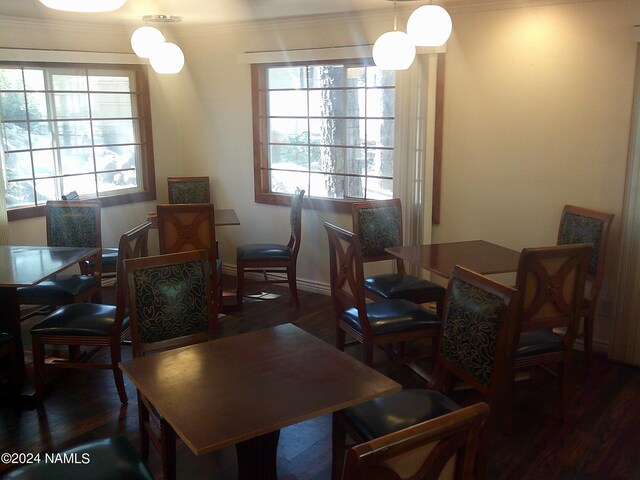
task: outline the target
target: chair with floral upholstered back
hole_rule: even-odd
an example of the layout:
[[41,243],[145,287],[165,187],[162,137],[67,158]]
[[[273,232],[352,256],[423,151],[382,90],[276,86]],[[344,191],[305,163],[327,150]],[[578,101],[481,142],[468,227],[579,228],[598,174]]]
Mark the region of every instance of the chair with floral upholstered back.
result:
[[[47,245],[51,247],[90,247],[102,249],[101,233],[101,219],[100,212],[101,206],[99,201],[48,201],[46,207],[46,221]],[[101,250],[88,262],[82,262],[80,267],[84,274],[58,275],[31,287],[23,287],[18,289],[18,297],[21,305],[35,305],[58,306],[73,303],[91,301],[99,303],[101,299],[101,279],[102,271]],[[90,271],[85,270],[87,263],[91,265]]]
[[385,248],[403,246],[403,235],[402,206],[399,198],[385,200],[371,200],[352,204],[352,212],[353,232],[357,235],[361,245],[363,263],[387,261],[393,261],[396,271],[392,273],[369,276],[365,276],[365,292],[370,299],[406,299],[419,304],[435,302],[439,313],[441,313],[446,288],[433,282],[406,273],[403,260],[385,252]]
[[[129,294],[133,357],[139,357],[156,352],[207,341],[214,329],[214,318],[212,309],[208,253],[204,250],[193,250],[184,252],[148,257],[125,262]],[[176,468],[175,433],[148,400],[138,390],[138,405],[141,454],[148,461],[150,436],[162,459],[164,480],[176,479]]]
[[170,177],[167,179],[168,187],[168,195],[169,203],[174,204],[206,203],[210,203],[210,180],[208,176],[200,176],[198,177]]
[[598,299],[604,276],[606,252],[610,227],[614,217],[612,214],[566,204],[563,210],[558,234],[557,245],[581,243],[592,243],[593,247],[588,267],[584,301],[582,307],[583,331],[578,333],[578,338],[584,338],[584,347],[587,363],[591,364],[593,356],[593,336],[594,322]]

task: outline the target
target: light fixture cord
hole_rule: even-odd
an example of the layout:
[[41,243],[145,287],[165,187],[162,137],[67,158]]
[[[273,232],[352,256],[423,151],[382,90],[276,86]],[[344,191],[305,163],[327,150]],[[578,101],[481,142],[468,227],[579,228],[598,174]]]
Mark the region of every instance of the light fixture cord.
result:
[[393,13],[394,22],[393,26],[393,30],[396,31],[397,29],[397,0],[394,0]]

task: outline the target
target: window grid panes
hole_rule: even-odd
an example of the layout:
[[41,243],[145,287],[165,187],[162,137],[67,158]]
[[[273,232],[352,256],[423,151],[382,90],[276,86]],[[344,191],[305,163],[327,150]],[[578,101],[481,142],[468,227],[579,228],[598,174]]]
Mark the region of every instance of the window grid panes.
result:
[[136,71],[132,70],[68,67],[25,66],[0,64],[0,121],[4,160],[7,208],[12,209],[44,205],[49,200],[60,199],[62,195],[75,190],[82,198],[96,198],[143,191],[142,155],[143,149]]
[[374,66],[357,62],[328,62],[319,64],[267,65],[262,67],[261,117],[260,154],[266,156],[260,162],[262,184],[260,189],[269,193],[293,194],[297,188],[305,189],[310,197],[344,200],[377,199],[391,198],[393,194],[393,156],[395,109],[395,72],[379,70]]

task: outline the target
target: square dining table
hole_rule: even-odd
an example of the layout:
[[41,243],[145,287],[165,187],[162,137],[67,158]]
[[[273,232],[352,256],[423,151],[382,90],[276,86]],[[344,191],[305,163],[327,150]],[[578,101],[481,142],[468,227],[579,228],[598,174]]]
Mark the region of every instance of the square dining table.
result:
[[20,306],[18,301],[17,288],[33,286],[54,275],[94,255],[100,249],[92,248],[33,246],[0,246],[0,304],[3,308],[3,312],[0,318],[0,328],[14,336],[16,341],[16,352],[19,378],[23,379],[25,365],[23,347],[21,337],[20,314]]
[[520,252],[483,240],[474,240],[472,241],[465,241],[409,246],[391,247],[386,249],[387,252],[408,262],[422,267],[447,279],[454,266],[460,265],[483,275],[516,272],[520,256]]
[[242,480],[277,480],[276,462],[279,433],[282,428],[402,389],[401,385],[331,345],[292,324],[284,324],[121,362],[120,367],[138,389],[152,404],[194,454],[199,455],[233,445],[238,459],[238,478]]

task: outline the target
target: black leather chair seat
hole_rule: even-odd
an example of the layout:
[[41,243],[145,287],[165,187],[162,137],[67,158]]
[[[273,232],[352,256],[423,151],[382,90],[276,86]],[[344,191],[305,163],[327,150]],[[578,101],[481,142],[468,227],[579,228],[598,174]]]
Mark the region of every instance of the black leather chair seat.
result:
[[395,274],[383,274],[365,278],[364,284],[366,289],[377,295],[387,299],[400,298],[409,300],[418,303],[425,303],[431,301],[438,296],[444,297],[446,290],[444,287],[430,281],[419,278],[411,275]]
[[[436,315],[420,307],[416,304],[407,300],[397,299],[383,300],[366,304],[367,316],[372,329],[373,335],[377,335],[429,328],[439,324],[441,319]],[[361,331],[361,327],[358,319],[358,312],[356,308],[352,307],[343,312],[340,317],[345,322],[357,331]]]
[[[90,442],[61,452],[54,453],[66,454],[68,458],[75,458],[78,462],[45,462],[42,453],[40,462],[32,463],[9,472],[4,479],[17,480],[76,479],[109,480],[123,479],[132,480],[153,480],[153,476],[136,451],[124,435]],[[54,454],[49,450],[48,454]]]
[[52,280],[46,280],[32,287],[22,287],[17,290],[21,303],[28,303],[28,300],[51,296],[60,299],[58,303],[63,303],[62,300],[72,302],[73,297],[94,286],[98,285],[98,279],[90,275],[72,275],[58,277]]
[[[85,336],[110,336],[112,327],[115,320],[116,310],[116,306],[88,303],[77,303],[65,305],[58,309],[41,321],[35,324],[30,330],[31,334],[52,335]],[[129,318],[127,315],[123,321],[122,330],[126,329],[129,324]]]
[[561,335],[557,334],[550,330],[535,330],[521,333],[518,347],[516,351],[516,357],[525,357],[531,355],[536,355],[546,353],[558,352],[564,350],[563,339]]
[[286,245],[274,244],[248,244],[237,247],[237,261],[257,261],[259,260],[286,261],[291,259],[292,253],[291,248]]
[[13,340],[14,336],[10,334],[5,332],[0,332],[0,346],[5,345],[9,343]]
[[455,402],[440,392],[424,389],[408,389],[382,396],[370,401],[344,409],[342,412],[356,432],[366,441],[412,426],[418,423],[444,415],[460,408]]

